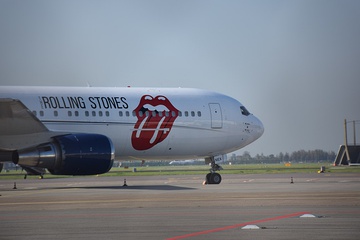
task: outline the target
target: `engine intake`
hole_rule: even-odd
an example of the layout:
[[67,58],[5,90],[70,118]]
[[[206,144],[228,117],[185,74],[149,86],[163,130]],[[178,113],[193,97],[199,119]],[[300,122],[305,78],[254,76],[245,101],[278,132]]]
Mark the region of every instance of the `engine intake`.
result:
[[105,173],[109,171],[113,164],[115,153],[112,142],[107,136],[96,134],[71,134],[52,137],[53,141],[45,144],[30,148],[19,150],[13,160],[15,164],[23,165],[25,166],[47,168],[50,173],[57,175],[92,175]]

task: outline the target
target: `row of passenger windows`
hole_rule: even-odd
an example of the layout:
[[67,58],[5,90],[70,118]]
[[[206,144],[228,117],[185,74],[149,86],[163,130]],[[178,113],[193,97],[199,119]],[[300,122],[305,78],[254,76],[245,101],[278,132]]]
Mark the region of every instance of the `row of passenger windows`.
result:
[[[186,117],[190,117],[188,116],[195,117],[201,117],[201,111],[184,111],[184,115],[181,111],[177,112],[173,111],[169,112],[170,111],[162,112],[153,111],[151,112],[147,111],[144,113],[141,111],[139,111],[138,114],[139,117],[143,117],[144,115],[147,117],[151,115],[153,117],[159,116],[160,117],[164,116],[169,117],[169,116],[174,117],[179,116],[177,117],[182,117],[183,115]],[[101,117],[105,116],[107,117],[111,116],[109,111],[85,111],[83,116],[90,117],[95,117],[97,116]],[[67,114],[69,117],[76,116],[74,117],[78,117],[80,116],[79,111],[68,111]],[[118,115],[120,116],[118,117],[130,117],[130,112],[128,111],[119,111]],[[44,111],[33,111],[34,116],[38,116],[38,112],[40,117],[44,117]],[[57,111],[53,111],[53,115],[54,117],[58,117],[59,116],[59,112]],[[131,114],[135,117],[136,116],[136,112],[134,110]]]

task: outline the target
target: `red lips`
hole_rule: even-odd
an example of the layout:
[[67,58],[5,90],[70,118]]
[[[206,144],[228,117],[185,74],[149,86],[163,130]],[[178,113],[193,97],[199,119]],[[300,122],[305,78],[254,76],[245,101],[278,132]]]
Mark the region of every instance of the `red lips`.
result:
[[178,115],[178,111],[165,96],[159,96],[153,97],[149,95],[144,95],[141,99],[139,104],[135,110],[134,110],[138,119],[134,127],[132,134],[132,146],[137,150],[146,150],[151,148],[157,144],[161,142],[168,136],[170,132],[174,122]]

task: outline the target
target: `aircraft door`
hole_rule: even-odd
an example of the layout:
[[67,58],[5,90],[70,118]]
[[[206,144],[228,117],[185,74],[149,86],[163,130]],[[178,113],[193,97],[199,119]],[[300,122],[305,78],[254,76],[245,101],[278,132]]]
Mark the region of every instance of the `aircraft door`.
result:
[[211,120],[211,127],[214,128],[222,128],[222,114],[221,107],[219,103],[209,103],[210,112]]

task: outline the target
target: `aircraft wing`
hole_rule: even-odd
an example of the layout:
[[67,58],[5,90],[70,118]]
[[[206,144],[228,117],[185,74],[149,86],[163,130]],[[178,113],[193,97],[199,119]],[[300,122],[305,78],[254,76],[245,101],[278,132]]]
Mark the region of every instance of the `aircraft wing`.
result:
[[10,98],[2,99],[0,97],[0,150],[14,150],[36,145],[48,141],[52,136],[60,134],[49,131],[43,123],[20,101],[15,99],[8,99]]
[[31,112],[21,101],[12,99],[0,99],[0,135],[12,135],[29,134],[49,131]]
[[91,175],[104,173],[109,171],[112,166],[115,154],[115,150],[111,141],[108,137],[98,134],[74,133],[75,134],[50,131],[21,101],[14,99],[0,99],[0,162],[12,162],[21,166],[32,174],[42,175],[46,167],[52,174],[65,175]]

